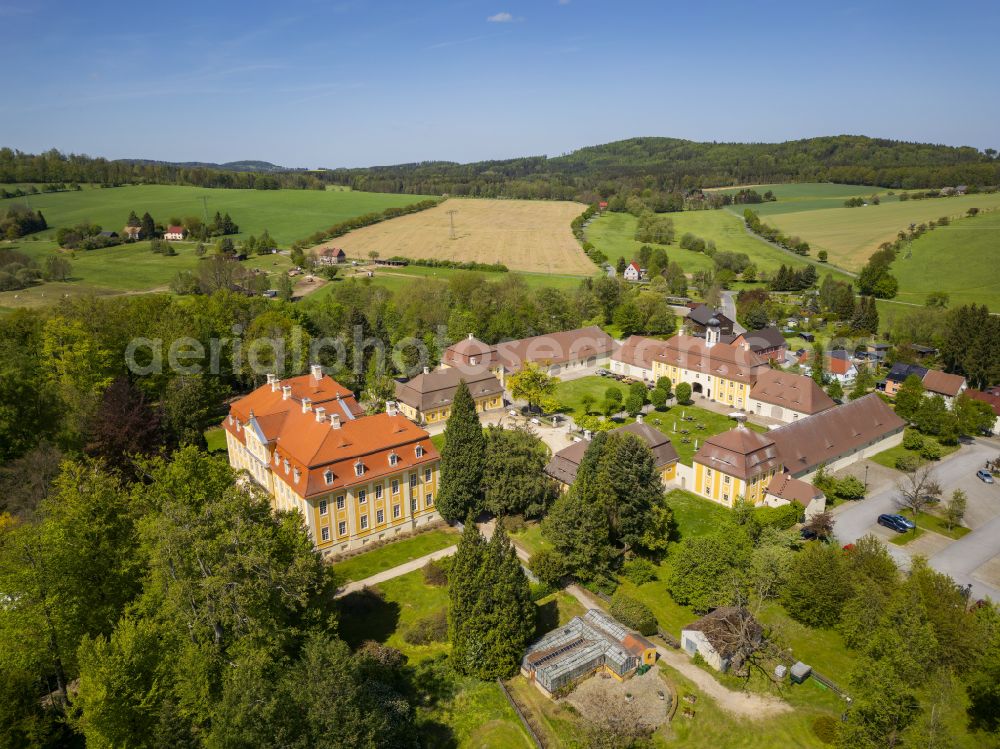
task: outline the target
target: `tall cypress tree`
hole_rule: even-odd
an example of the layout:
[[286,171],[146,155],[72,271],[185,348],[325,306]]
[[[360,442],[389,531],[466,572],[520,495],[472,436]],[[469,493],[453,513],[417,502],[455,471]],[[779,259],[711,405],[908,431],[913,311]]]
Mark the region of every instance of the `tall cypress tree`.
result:
[[445,444],[442,450],[440,469],[441,478],[438,499],[438,510],[445,519],[452,521],[462,518],[471,513],[476,514],[482,509],[482,487],[486,442],[473,399],[464,381],[460,380],[456,390],[445,432]]
[[144,239],[150,239],[154,238],[156,233],[154,220],[148,212],[143,214],[141,221],[141,237]]
[[470,514],[460,540],[450,574],[450,597],[449,620],[453,666],[459,672],[486,680],[507,677],[514,673],[534,629],[534,611],[527,579],[522,570],[515,551],[501,522],[489,543],[485,543]]
[[667,528],[663,529],[663,520],[659,518],[654,523],[654,509],[663,506],[663,487],[651,450],[640,438],[632,434],[622,433],[609,436],[605,453],[601,461],[601,466],[597,484],[605,495],[603,503],[609,518],[609,525],[612,538],[632,549],[645,547],[649,540],[648,533],[654,529],[667,536],[672,519],[667,509]]
[[480,597],[487,581],[483,579],[487,554],[486,544],[470,513],[466,518],[465,526],[456,549],[449,575],[449,632],[452,645],[451,657],[454,668],[461,673],[471,673],[482,656],[482,637],[483,619],[480,607]]

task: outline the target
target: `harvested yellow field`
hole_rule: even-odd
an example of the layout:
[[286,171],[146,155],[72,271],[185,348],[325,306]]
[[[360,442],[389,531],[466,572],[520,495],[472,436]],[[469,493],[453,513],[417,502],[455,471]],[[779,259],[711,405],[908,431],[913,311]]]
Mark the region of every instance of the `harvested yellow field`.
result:
[[[448,199],[437,207],[356,230],[316,248],[317,252],[328,246],[342,247],[349,257],[365,258],[374,250],[382,258],[397,256],[415,259],[445,259],[463,262],[502,263],[512,270],[560,274],[593,275],[597,269],[584,253],[572,234],[570,224],[586,207],[573,202],[471,199]],[[455,238],[450,238],[450,220],[454,220]]]
[[814,257],[819,250],[827,249],[831,263],[850,270],[859,270],[881,243],[894,240],[898,232],[909,228],[910,224],[920,224],[946,216],[953,220],[962,217],[970,207],[976,207],[983,211],[1000,210],[1000,193],[916,200],[884,202],[877,206],[849,208],[843,207],[762,215],[763,220],[790,236],[796,235],[809,242]]

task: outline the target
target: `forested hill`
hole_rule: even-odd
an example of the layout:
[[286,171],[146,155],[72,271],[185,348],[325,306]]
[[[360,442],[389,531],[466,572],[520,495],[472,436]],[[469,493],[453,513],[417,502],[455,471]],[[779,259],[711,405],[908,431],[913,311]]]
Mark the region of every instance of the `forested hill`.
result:
[[901,188],[997,184],[1000,180],[1000,161],[993,150],[983,153],[973,148],[913,143],[857,136],[830,136],[778,143],[705,143],[661,137],[635,138],[581,149],[559,157],[535,157],[464,164],[433,162],[333,171],[326,177],[362,189],[432,194],[485,195],[500,194],[521,197],[587,197],[588,191],[605,195],[630,187],[648,187],[664,191],[700,187],[804,181],[827,181]]
[[439,161],[350,169],[306,171],[285,170],[267,162],[239,162],[217,165],[126,160],[112,161],[50,151],[36,156],[0,147],[0,182],[94,182],[106,184],[141,182],[263,189],[286,188],[322,189],[326,184],[348,185],[357,190],[422,194],[448,194],[486,197],[561,198],[589,201],[633,188],[673,191],[699,187],[804,181],[826,181],[905,188],[1000,184],[1000,162],[996,151],[841,135],[776,143],[705,143],[662,137],[635,138],[581,149],[558,157],[541,156],[463,164]]

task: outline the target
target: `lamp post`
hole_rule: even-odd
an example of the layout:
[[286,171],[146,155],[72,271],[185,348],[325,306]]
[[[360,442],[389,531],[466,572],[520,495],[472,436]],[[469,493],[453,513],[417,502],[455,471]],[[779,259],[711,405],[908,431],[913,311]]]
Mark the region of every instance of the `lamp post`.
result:
[[865,493],[867,496],[868,482],[868,474],[869,466],[866,462],[865,469],[865,478],[864,483]]

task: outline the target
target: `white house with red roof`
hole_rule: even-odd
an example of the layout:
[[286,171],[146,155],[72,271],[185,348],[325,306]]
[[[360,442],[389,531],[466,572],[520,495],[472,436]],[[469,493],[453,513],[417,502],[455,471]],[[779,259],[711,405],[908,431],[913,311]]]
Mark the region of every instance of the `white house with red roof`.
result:
[[365,417],[352,392],[313,366],[308,374],[283,380],[269,374],[267,383],[232,404],[224,422],[230,465],[250,478],[271,496],[273,509],[299,512],[317,549],[325,554],[339,553],[393,537],[440,518],[435,503],[439,482],[439,455],[427,432],[403,416],[390,404],[386,412]]
[[164,239],[174,241],[179,241],[184,239],[187,235],[186,227],[171,225],[164,230]]
[[641,280],[642,276],[642,271],[639,265],[633,261],[628,264],[623,273],[624,280],[633,281],[633,282]]

